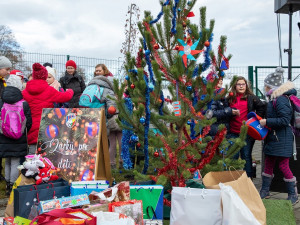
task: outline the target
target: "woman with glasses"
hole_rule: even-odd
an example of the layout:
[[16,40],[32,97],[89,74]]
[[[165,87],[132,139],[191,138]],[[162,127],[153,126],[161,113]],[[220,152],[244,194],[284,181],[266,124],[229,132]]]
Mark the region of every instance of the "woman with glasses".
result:
[[[247,114],[252,111],[256,113],[263,118],[266,110],[266,106],[264,102],[263,102],[256,96],[252,92],[247,81],[244,77],[240,76],[236,78],[236,79],[231,87],[230,93],[228,97],[229,106],[234,110],[238,111],[235,116],[232,117],[230,121],[230,127],[229,138],[236,138],[239,136],[241,128],[243,121],[247,121]],[[234,156],[235,159],[241,158],[246,161],[245,167],[244,169],[249,177],[251,178],[253,177],[252,170],[252,150],[255,140],[247,135],[246,142],[248,144],[241,149],[239,153]]]

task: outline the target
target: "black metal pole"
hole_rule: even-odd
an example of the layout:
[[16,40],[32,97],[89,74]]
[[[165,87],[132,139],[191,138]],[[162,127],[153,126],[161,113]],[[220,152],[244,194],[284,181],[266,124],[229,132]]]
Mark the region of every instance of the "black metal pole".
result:
[[289,48],[284,52],[288,52],[288,80],[292,81],[292,20],[293,10],[293,6],[291,3],[289,6]]

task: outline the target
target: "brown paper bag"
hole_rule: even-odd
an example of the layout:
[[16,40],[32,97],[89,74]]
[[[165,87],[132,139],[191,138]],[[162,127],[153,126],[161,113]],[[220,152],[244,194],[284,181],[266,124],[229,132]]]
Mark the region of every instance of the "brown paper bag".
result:
[[203,179],[203,183],[207,189],[220,189],[218,183],[222,183],[226,185],[230,185],[238,194],[239,196],[244,202],[251,211],[256,218],[261,224],[266,225],[266,210],[264,205],[256,188],[250,178],[248,178],[245,171],[222,171],[220,172],[208,172]]
[[5,212],[5,217],[14,217],[14,188],[15,190],[18,186],[27,185],[35,184],[35,180],[32,178],[27,178],[21,174],[17,179],[14,184],[9,198],[7,206]]

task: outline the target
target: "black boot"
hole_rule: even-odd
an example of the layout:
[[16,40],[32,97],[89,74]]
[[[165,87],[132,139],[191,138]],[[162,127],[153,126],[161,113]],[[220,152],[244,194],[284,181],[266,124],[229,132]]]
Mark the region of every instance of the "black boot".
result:
[[285,182],[288,193],[288,197],[287,200],[289,200],[292,202],[292,206],[293,205],[300,201],[298,199],[298,195],[297,184],[296,177],[292,177],[294,178],[288,179],[283,178]]
[[13,183],[7,182],[6,183],[6,196],[9,197],[13,187]]

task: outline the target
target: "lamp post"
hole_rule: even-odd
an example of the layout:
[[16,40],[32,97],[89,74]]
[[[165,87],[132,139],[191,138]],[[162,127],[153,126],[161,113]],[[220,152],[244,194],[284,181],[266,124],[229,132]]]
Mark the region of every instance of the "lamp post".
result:
[[298,0],[275,0],[275,13],[289,14],[289,45],[288,49],[283,49],[285,50],[283,51],[288,53],[288,80],[292,80],[292,18],[293,12],[300,10],[300,1]]

